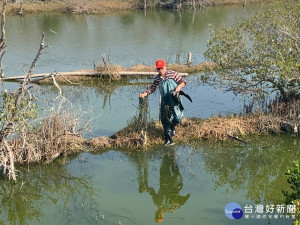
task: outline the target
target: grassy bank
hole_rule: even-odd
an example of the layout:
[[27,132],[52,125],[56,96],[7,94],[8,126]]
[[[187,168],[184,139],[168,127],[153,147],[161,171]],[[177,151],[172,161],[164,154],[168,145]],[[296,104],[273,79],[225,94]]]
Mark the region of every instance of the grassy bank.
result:
[[[194,142],[199,142],[200,140],[221,141],[231,140],[244,142],[243,139],[245,135],[254,134],[271,134],[290,133],[299,134],[298,117],[300,110],[299,104],[300,100],[296,100],[287,103],[281,102],[270,103],[268,110],[268,113],[249,113],[246,115],[214,116],[206,119],[196,118],[184,118],[176,128],[176,134],[174,138],[175,142],[183,144],[191,144]],[[97,149],[98,148],[125,147],[134,148],[144,146],[143,148],[147,149],[147,146],[160,145],[164,142],[163,138],[164,136],[163,127],[159,121],[149,121],[147,125],[142,125],[143,121],[140,116],[133,119],[129,122],[127,127],[119,131],[110,137],[99,137],[84,141],[85,144]]]
[[22,4],[8,4],[7,9],[7,14],[19,14],[21,8],[22,8],[22,14],[35,13],[64,13],[87,14],[99,14],[110,13],[116,11],[127,10],[137,8],[137,7],[133,2],[129,1],[105,1],[101,0],[95,1],[88,1],[76,0],[74,1],[63,1],[49,2],[47,3],[38,1],[32,2],[25,2],[21,5]]
[[[29,134],[31,138],[25,147],[25,153],[19,149],[24,149],[22,140],[18,139],[9,141],[13,151],[16,163],[20,165],[23,164],[44,161],[48,162],[51,161],[59,156],[72,154],[83,151],[86,147],[98,150],[105,150],[109,148],[128,148],[128,150],[142,149],[145,150],[154,145],[162,145],[164,141],[163,138],[163,127],[159,121],[152,121],[148,123],[147,127],[141,130],[137,130],[138,125],[140,125],[139,121],[133,119],[128,126],[111,136],[102,136],[90,139],[84,139],[77,133],[69,133],[70,127],[69,120],[56,115],[45,119],[39,129],[34,130]],[[196,143],[200,141],[212,141],[216,142],[229,140],[242,141],[245,135],[254,134],[281,133],[281,126],[282,118],[269,115],[252,115],[244,116],[241,115],[237,116],[215,116],[207,119],[195,118],[184,118],[180,124],[176,128],[176,132],[174,139],[175,143],[182,144],[189,144]]]
[[[37,0],[33,1],[28,0],[24,0],[23,3],[9,3],[7,7],[7,14],[15,14],[38,13],[64,13],[87,14],[104,14],[120,11],[135,9],[140,9],[141,7],[140,1],[136,0],[127,1],[125,0],[73,0],[39,1]],[[273,0],[211,0],[204,0],[202,6],[222,5],[243,4],[245,1],[247,4],[254,3],[265,3],[275,1]]]
[[[176,127],[176,134],[174,138],[175,143],[187,144],[191,144],[194,142],[198,142],[202,140],[217,141],[223,141],[233,139],[238,141],[242,141],[243,136],[250,134],[273,133],[280,133],[280,119],[276,118],[271,118],[267,116],[238,116],[218,117],[219,116],[206,119],[205,120],[197,118],[186,118],[182,120],[181,124]],[[142,146],[150,146],[163,144],[163,128],[160,122],[154,122],[143,132],[136,132],[136,123],[129,124],[127,127],[110,137],[99,137],[88,140],[84,142],[87,145],[97,149],[102,148],[121,147],[134,148]]]
[[[14,165],[21,165],[39,162],[50,162],[60,156],[66,156],[88,150],[91,151],[98,150],[105,151],[109,149],[120,149],[128,151],[139,150],[146,151],[157,145],[162,145],[164,141],[164,137],[163,128],[160,122],[151,120],[144,124],[143,117],[133,117],[126,127],[111,136],[101,136],[89,139],[84,139],[81,135],[82,128],[77,127],[78,122],[74,115],[66,112],[58,114],[54,113],[42,120],[39,125],[22,133],[22,136],[14,136],[5,142],[5,145],[10,147],[11,154],[2,154],[0,160],[5,171],[9,174],[15,173]],[[284,121],[289,119],[291,109],[290,106],[299,104],[299,100],[291,105],[287,104],[283,105],[284,110],[279,113],[285,113],[279,116],[277,112],[271,110],[268,114],[261,113],[256,115],[250,114],[246,115],[216,116],[207,119],[195,118],[184,118],[176,128],[176,133],[173,139],[177,145],[192,145],[201,143],[200,141],[219,143],[223,141],[238,141],[244,144],[248,142],[245,135],[254,134],[278,134],[282,132],[282,125]],[[297,116],[300,109],[297,106]]]

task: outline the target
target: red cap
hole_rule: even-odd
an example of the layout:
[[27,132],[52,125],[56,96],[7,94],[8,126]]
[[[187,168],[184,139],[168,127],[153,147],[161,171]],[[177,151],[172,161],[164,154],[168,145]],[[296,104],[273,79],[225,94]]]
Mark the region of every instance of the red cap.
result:
[[163,68],[166,64],[164,60],[157,60],[156,63],[156,68]]

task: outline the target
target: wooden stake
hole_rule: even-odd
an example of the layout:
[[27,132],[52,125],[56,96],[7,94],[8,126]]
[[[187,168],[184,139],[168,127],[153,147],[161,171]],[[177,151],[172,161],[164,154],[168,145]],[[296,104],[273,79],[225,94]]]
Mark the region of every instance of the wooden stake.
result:
[[186,64],[189,65],[191,64],[192,54],[192,52],[188,52],[188,58]]

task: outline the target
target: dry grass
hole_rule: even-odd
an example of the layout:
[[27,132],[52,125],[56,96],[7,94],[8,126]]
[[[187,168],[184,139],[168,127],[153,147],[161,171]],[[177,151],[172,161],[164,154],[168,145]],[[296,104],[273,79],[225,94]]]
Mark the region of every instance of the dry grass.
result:
[[[102,78],[110,78],[113,80],[119,80],[120,78],[119,72],[124,72],[122,71],[129,72],[156,72],[156,69],[154,65],[150,66],[143,65],[139,64],[132,67],[128,68],[118,65],[109,64],[109,65],[100,64],[94,69],[88,69],[73,71],[74,72],[84,72],[89,73],[100,72]],[[192,65],[186,66],[188,65],[174,64],[168,64],[166,69],[173,70],[179,72],[192,74],[193,73],[201,72],[206,70],[210,70],[213,64],[208,62],[204,62],[196,65]],[[63,76],[58,73],[55,76],[56,81],[59,83],[67,83],[68,81],[77,82],[81,82],[92,76],[78,75],[67,75]],[[51,76],[41,79],[36,79],[35,82],[41,84],[53,83]],[[133,74],[130,78],[135,78]],[[72,74],[72,72],[69,73]]]
[[84,140],[82,137],[76,134],[70,133],[72,118],[67,116],[57,115],[56,114],[50,116],[42,121],[41,125],[36,128],[24,133],[20,136],[12,139],[8,141],[11,148],[13,152],[14,158],[14,162],[20,165],[26,163],[31,163],[43,161],[48,162],[62,155],[68,155],[75,152],[82,151]]
[[[280,132],[280,120],[266,116],[233,116],[231,117],[214,117],[204,120],[196,118],[184,118],[181,123],[181,124],[176,127],[176,134],[174,137],[175,141],[183,143],[190,143],[194,141],[207,140],[214,140],[223,141],[232,138],[237,138],[249,134],[259,133],[276,132]],[[136,131],[136,125],[132,124],[110,137],[99,137],[88,140],[86,144],[94,148],[127,147],[139,147],[143,145],[144,134]],[[147,142],[146,146],[157,145],[163,144],[163,128],[160,122],[156,122],[146,130]]]
[[[203,62],[203,63],[192,65],[172,64],[167,64],[167,69],[169,70],[173,70],[179,72],[191,73],[195,73],[207,70],[212,68],[214,64],[207,62]],[[156,72],[156,69],[154,65],[149,66],[140,64],[139,64],[132,67],[128,68],[118,65],[115,65],[109,66],[109,70],[113,72],[127,71],[138,72]],[[97,66],[96,70],[100,72],[107,72],[107,68],[103,65],[101,64]]]
[[[120,80],[121,76],[120,76],[119,72],[127,71],[132,72],[156,72],[155,66],[148,66],[139,64],[132,67],[128,68],[118,65],[112,65],[106,66],[100,63],[95,70],[89,69],[74,71],[75,72],[85,72],[90,73],[95,72],[99,72],[106,75],[101,76],[101,78],[107,78],[111,80],[116,80],[116,81]],[[210,69],[213,65],[209,62],[206,62],[195,65],[189,65],[191,66],[176,64],[168,64],[166,69],[173,70],[179,72],[192,74]],[[74,75],[60,76],[58,73],[55,77],[56,81],[61,84],[66,84],[71,82],[76,83],[83,83],[89,80],[90,76],[78,75],[79,76]],[[34,81],[39,84],[53,84],[53,81],[51,77],[40,80]],[[133,75],[129,78],[138,78],[138,75]]]
[[[209,62],[205,62],[198,64],[194,65],[190,65],[174,64],[167,64],[167,69],[169,70],[173,70],[178,72],[191,73],[195,73],[204,71],[212,68],[213,66],[213,64]],[[118,69],[121,71],[145,72],[156,72],[156,69],[154,65],[150,66],[142,65],[143,64],[139,64],[129,68],[125,68],[120,66]]]
[[288,102],[281,102],[277,100],[276,100],[272,103],[269,106],[270,114],[274,117],[279,117],[284,120],[294,123],[298,123],[298,122],[300,118],[300,99],[295,99],[297,100],[292,100]]
[[[23,12],[24,14],[29,13],[62,13],[64,12],[66,7],[65,4],[57,3],[51,3],[51,2],[46,4],[42,3],[24,3],[23,6]],[[8,4],[7,7],[7,11],[6,9],[7,14],[19,14],[20,4]]]
[[108,12],[123,10],[135,8],[134,4],[132,2],[128,1],[106,1],[102,0],[94,1],[85,1],[79,0],[75,1],[71,0],[70,1],[66,3],[66,12],[76,13],[78,14],[85,13],[89,14],[106,13],[110,13]]
[[[49,162],[58,157],[76,153],[82,151],[87,146],[96,149],[123,148],[147,150],[150,146],[163,144],[163,128],[160,122],[156,122],[152,121],[144,131],[137,131],[137,124],[133,123],[110,137],[101,136],[87,140],[72,132],[73,121],[72,117],[58,115],[55,114],[43,120],[41,125],[37,128],[28,133],[24,133],[18,138],[12,139],[8,142],[13,153],[15,163],[21,165],[21,164],[39,162]],[[234,116],[230,117],[214,117],[204,120],[196,118],[184,118],[181,123],[176,128],[176,134],[173,138],[176,143],[193,143],[194,141],[209,140],[223,141],[233,137],[238,138],[248,134],[267,132],[280,132],[280,120],[272,118],[269,116]],[[1,159],[5,159],[4,166],[8,161],[8,156],[1,155]]]
[[[119,131],[110,137],[102,136],[86,140],[72,132],[73,121],[72,117],[57,115],[52,115],[42,121],[41,126],[29,133],[25,134],[26,139],[21,138],[10,141],[10,145],[13,150],[16,163],[20,164],[44,161],[48,162],[61,155],[67,155],[81,151],[87,146],[97,149],[120,148],[128,148],[132,149],[141,148],[145,150],[150,146],[163,144],[164,139],[163,132],[163,128],[160,122],[153,122],[148,123],[147,127],[140,131],[139,127],[138,120],[134,120],[125,128]],[[247,116],[230,116],[224,117],[218,116],[209,118],[204,120],[197,118],[184,118],[176,128],[176,134],[174,137],[175,142],[190,144],[195,141],[206,140],[211,140],[222,141],[233,138],[240,138],[247,134],[270,133],[279,133],[281,120],[279,117],[274,117],[271,115],[249,115]]]
[[222,5],[239,4],[243,4],[245,2],[246,4],[251,3],[265,3],[274,2],[274,0],[205,0],[206,3],[210,5]]
[[[23,6],[23,13],[64,13],[87,14],[95,14],[102,13],[100,14],[109,13],[115,11],[126,10],[136,8],[135,4],[131,1],[103,0],[86,0],[88,1],[80,0],[64,0],[62,1],[48,1],[48,3],[37,1],[25,1],[22,6]],[[20,4],[8,4],[7,9],[7,14],[17,14],[20,8]]]
[[171,64],[167,65],[167,68],[171,70],[173,70],[179,72],[192,73],[196,73],[208,70],[211,70],[214,65],[212,63],[208,62],[204,62],[199,64],[193,65],[188,65],[190,66],[179,64]]
[[[120,0],[50,0],[46,3],[38,0],[23,0],[23,13],[64,13],[87,14],[105,14],[110,13],[116,11],[121,11],[140,8],[139,1],[135,0],[130,1]],[[238,4],[242,4],[245,0],[206,0],[203,5],[219,5]],[[7,9],[7,14],[18,14],[20,8],[20,4],[8,4]],[[246,3],[271,2],[275,0],[246,0]]]

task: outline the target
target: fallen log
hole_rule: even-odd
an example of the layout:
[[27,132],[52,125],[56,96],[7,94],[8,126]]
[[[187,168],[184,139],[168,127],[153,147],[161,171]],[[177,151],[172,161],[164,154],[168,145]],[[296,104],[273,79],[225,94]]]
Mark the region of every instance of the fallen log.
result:
[[[111,75],[110,74],[106,72],[90,71],[75,71],[73,72],[64,72],[48,73],[34,74],[30,76],[32,80],[32,78],[42,78],[52,76],[50,75],[56,76],[60,75],[65,76],[93,76],[108,77]],[[133,76],[131,77],[140,76],[146,76],[144,77],[150,76],[148,77],[154,76],[158,74],[158,72],[144,72],[126,71],[121,71],[116,73],[122,77],[128,77]],[[26,76],[27,75],[22,75],[20,76],[15,76],[2,78],[3,81],[16,80],[20,80],[25,78]],[[189,74],[187,73],[178,73],[182,76],[186,76]]]

